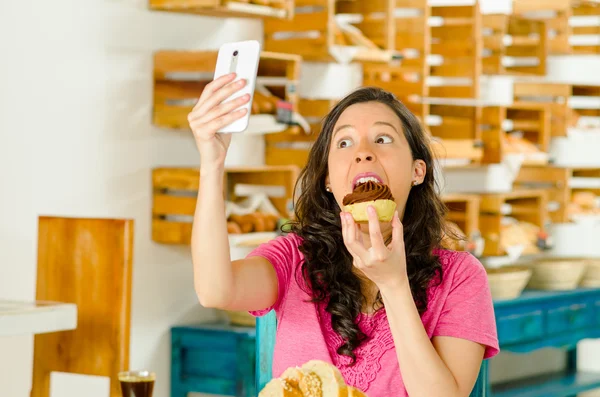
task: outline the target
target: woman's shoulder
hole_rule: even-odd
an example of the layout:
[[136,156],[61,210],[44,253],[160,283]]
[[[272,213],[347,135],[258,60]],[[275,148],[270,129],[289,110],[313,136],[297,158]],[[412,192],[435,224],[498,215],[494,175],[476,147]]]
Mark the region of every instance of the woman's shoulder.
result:
[[457,251],[446,249],[436,249],[434,253],[439,259],[442,269],[444,279],[461,279],[485,275],[485,269],[481,262],[472,253],[465,251]]

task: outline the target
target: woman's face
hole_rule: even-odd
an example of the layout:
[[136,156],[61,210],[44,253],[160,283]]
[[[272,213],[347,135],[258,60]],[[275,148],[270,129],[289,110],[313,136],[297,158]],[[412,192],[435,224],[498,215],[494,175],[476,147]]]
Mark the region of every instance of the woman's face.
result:
[[334,127],[328,159],[328,172],[327,183],[341,209],[343,197],[351,192],[359,179],[365,177],[371,177],[389,186],[397,206],[398,212],[402,219],[405,206],[413,181],[420,183],[424,180],[426,169],[425,163],[421,160],[413,160],[408,142],[405,137],[401,122],[395,112],[386,105],[378,102],[369,102],[351,105],[342,113]]

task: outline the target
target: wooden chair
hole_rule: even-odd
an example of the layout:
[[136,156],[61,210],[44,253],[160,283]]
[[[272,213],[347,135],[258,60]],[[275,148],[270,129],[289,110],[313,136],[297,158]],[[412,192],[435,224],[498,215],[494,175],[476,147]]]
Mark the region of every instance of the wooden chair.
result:
[[[272,379],[272,361],[275,342],[276,330],[276,316],[273,310],[266,315],[256,319],[256,373],[257,391],[262,390],[267,383]],[[471,397],[487,397],[487,392],[488,375],[487,366],[487,361],[483,360],[478,377],[470,396]]]
[[51,372],[59,372],[110,377],[110,397],[120,397],[118,372],[129,368],[130,307],[133,236],[133,220],[40,217],[38,224],[38,258],[36,300],[41,301],[54,301],[76,303],[78,312],[77,327],[74,331],[57,332],[36,335],[34,339],[34,355],[31,397],[49,397]]

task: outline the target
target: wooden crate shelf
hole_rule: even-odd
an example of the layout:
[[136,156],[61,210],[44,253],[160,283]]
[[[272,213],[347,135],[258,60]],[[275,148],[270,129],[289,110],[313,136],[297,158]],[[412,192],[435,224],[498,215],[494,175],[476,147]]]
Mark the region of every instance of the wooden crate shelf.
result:
[[524,82],[516,81],[513,87],[514,103],[516,106],[525,105],[546,105],[550,114],[550,137],[567,136],[567,128],[572,122],[570,119],[570,112],[568,106],[568,101],[571,94],[571,86],[567,84]]
[[254,18],[277,19],[291,19],[293,15],[294,0],[237,0],[233,1],[225,0],[149,0],[149,9],[156,11],[163,11],[210,16],[219,17],[233,17]]
[[597,20],[583,21],[585,23],[579,23],[579,21],[587,17],[593,17],[600,18],[600,4],[596,1],[576,0],[572,2],[571,19],[571,33],[570,42],[573,54],[600,54],[600,25]]
[[544,105],[534,104],[516,104],[508,107],[482,107],[481,127],[482,139],[484,143],[483,163],[499,163],[507,153],[525,153],[524,164],[548,164],[548,152],[550,137],[550,113]]
[[570,38],[571,34],[571,28],[569,23],[569,19],[572,13],[571,6],[571,0],[539,0],[535,1],[527,0],[513,0],[513,14],[522,17],[534,20],[540,20],[546,23],[548,30],[548,49],[550,54],[571,54]]
[[483,73],[487,74],[534,75],[546,75],[546,63],[548,50],[547,45],[547,31],[545,23],[516,16],[501,14],[488,14],[482,16],[483,32]]
[[508,245],[516,242],[523,243],[518,240],[510,242],[506,241],[514,237],[520,236],[508,236],[515,232],[507,229],[503,223],[506,216],[523,223],[523,227],[528,226],[540,230],[535,230],[527,236],[531,245],[529,249],[533,249],[538,231],[544,231],[548,221],[548,213],[547,209],[548,197],[547,191],[542,189],[533,189],[529,190],[515,190],[509,193],[493,194],[481,194],[479,226],[485,242],[483,256],[501,256],[506,254]]
[[[196,168],[155,168],[152,173],[153,193],[152,220],[152,239],[157,242],[167,244],[189,244],[191,237],[193,215],[194,215],[200,181],[200,170]],[[294,166],[285,166],[271,167],[260,167],[228,168],[225,173],[223,194],[225,199],[232,202],[237,202],[244,198],[236,195],[236,184],[244,184],[275,187],[279,190],[273,194],[268,193],[270,200],[279,213],[281,217],[288,217],[290,204],[293,197],[293,191],[300,170]]]
[[426,128],[430,133],[434,140],[434,151],[437,157],[441,159],[452,160],[462,159],[470,163],[480,163],[483,157],[483,147],[481,131],[479,122],[481,117],[481,111],[479,107],[467,106],[450,105],[430,104],[429,109],[430,114],[426,119]]
[[466,241],[463,250],[476,251],[477,245],[480,238],[479,221],[479,207],[480,199],[478,195],[460,194],[446,194],[441,197],[448,210],[446,220],[457,225]]
[[571,95],[569,98],[569,114],[571,118],[570,125],[575,126],[579,125],[579,119],[583,117],[600,118],[600,85],[593,86],[589,85],[573,85],[571,88]]
[[[189,129],[187,116],[197,101],[206,85],[213,79],[218,51],[158,51],[154,56],[153,124],[161,127],[179,129]],[[300,76],[301,58],[296,55],[267,52],[261,52],[257,83],[267,88],[269,92],[276,97],[271,102],[271,106],[277,98],[286,100],[292,104],[294,110],[297,110],[298,85]],[[274,108],[266,110],[261,109],[258,88],[255,92],[252,115],[268,112],[274,116],[275,112]],[[274,122],[266,125],[265,128],[272,128]],[[251,116],[251,124],[258,119]],[[275,127],[281,128],[280,124]]]
[[431,47],[430,41],[431,31],[429,24],[429,19],[431,15],[431,8],[426,0],[396,0],[394,16],[394,40],[395,50],[403,55],[403,60],[386,64],[370,62],[363,62],[363,86],[379,86],[395,94],[421,121],[428,115],[428,106],[422,99],[429,96],[427,81],[429,74],[429,66],[427,62]]
[[429,96],[435,98],[479,98],[479,80],[482,70],[482,60],[483,40],[481,32],[482,20],[478,2],[471,6],[437,6],[431,7],[430,30],[430,38],[431,42],[429,63],[430,67],[428,80]]
[[[386,62],[393,58],[394,41],[392,17],[394,0],[363,1],[343,0],[296,0],[293,20],[289,21],[269,19],[264,21],[264,48],[268,51],[299,54],[307,61],[319,61],[334,62],[340,58],[365,61],[369,60]],[[346,47],[353,47],[358,51],[351,56]],[[341,19],[342,14],[350,17]]]
[[299,130],[290,130],[285,132],[265,135],[265,150],[266,164],[276,166],[290,164],[303,168],[306,164],[311,146],[320,132],[322,120],[335,104],[338,101],[332,100],[316,100],[300,99],[298,104],[299,112],[307,121],[312,126],[309,135]]
[[[591,207],[593,203],[584,204],[582,208],[578,208],[577,202],[593,198],[584,196],[596,195],[600,201],[600,168],[573,168],[546,166],[544,167],[526,166],[521,168],[514,185],[524,188],[542,188],[548,190],[549,214],[552,222],[563,223],[572,221],[574,216],[591,215],[600,216],[600,208],[595,214]],[[589,211],[585,212],[586,207]],[[583,195],[580,193],[588,193]]]

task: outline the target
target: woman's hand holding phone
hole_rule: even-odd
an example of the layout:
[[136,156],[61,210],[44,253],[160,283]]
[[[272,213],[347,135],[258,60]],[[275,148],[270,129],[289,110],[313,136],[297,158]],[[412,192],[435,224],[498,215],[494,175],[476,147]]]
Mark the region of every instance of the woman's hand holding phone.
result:
[[222,168],[224,164],[231,137],[231,133],[217,133],[220,129],[238,119],[244,117],[247,111],[245,108],[237,109],[250,100],[250,95],[246,94],[238,98],[222,103],[226,99],[246,85],[246,81],[243,79],[233,82],[235,78],[235,72],[220,77],[209,83],[203,91],[197,103],[188,116],[188,121],[194,135],[197,147],[200,153],[201,170]]

